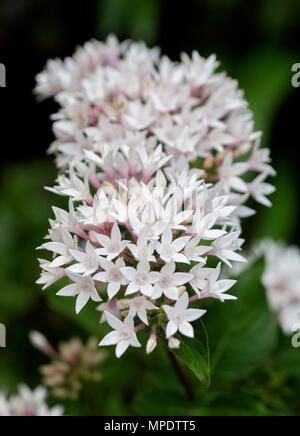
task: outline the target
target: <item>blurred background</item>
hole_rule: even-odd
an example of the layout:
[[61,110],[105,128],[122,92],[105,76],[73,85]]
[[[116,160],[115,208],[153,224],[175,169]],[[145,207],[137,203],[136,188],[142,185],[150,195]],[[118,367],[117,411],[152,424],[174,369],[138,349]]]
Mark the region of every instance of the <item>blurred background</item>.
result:
[[[43,186],[53,184],[56,174],[53,158],[45,154],[53,138],[49,117],[57,108],[52,101],[37,103],[32,93],[35,83],[35,75],[42,69],[48,58],[71,56],[75,47],[92,38],[105,39],[109,33],[115,33],[120,38],[144,39],[148,45],[159,45],[164,53],[176,61],[183,50],[189,53],[196,49],[205,57],[215,52],[221,62],[221,69],[238,80],[255,115],[256,129],[264,131],[263,144],[271,148],[275,167],[278,173],[275,183],[277,191],[272,197],[274,207],[270,210],[259,206],[257,215],[244,223],[248,238],[269,236],[292,243],[300,243],[299,216],[299,112],[300,90],[291,86],[292,65],[300,61],[300,2],[296,0],[190,0],[186,3],[164,0],[91,0],[85,3],[56,0],[0,0],[0,62],[5,64],[7,72],[7,88],[0,88],[1,120],[0,224],[0,322],[7,326],[7,349],[0,349],[0,388],[13,389],[21,380],[34,387],[41,380],[36,368],[47,360],[30,346],[27,333],[33,329],[42,331],[56,346],[58,338],[62,340],[78,335],[84,339],[93,333],[100,338],[102,333],[84,319],[75,321],[69,313],[70,305],[56,304],[56,299],[46,299],[39,286],[33,284],[39,275],[35,249],[40,243],[47,230],[52,204],[64,206],[64,200],[44,191]],[[266,374],[256,370],[261,362],[257,357],[249,368],[245,362],[240,363],[246,371],[219,383],[216,376],[216,389],[208,394],[199,389],[199,398],[205,398],[195,409],[187,408],[176,380],[168,369],[168,361],[159,349],[153,358],[144,358],[141,353],[130,352],[122,362],[122,380],[118,376],[120,362],[110,358],[103,365],[104,380],[96,387],[105,400],[101,407],[101,414],[177,414],[202,413],[208,407],[219,411],[232,404],[229,414],[241,409],[263,414],[287,414],[292,401],[294,413],[299,405],[297,386],[300,373],[300,356],[290,375],[286,368]],[[165,408],[156,403],[157,390]],[[248,403],[243,406],[240,401],[241,397]],[[78,404],[68,405],[82,410]],[[174,391],[170,401],[170,389]]]

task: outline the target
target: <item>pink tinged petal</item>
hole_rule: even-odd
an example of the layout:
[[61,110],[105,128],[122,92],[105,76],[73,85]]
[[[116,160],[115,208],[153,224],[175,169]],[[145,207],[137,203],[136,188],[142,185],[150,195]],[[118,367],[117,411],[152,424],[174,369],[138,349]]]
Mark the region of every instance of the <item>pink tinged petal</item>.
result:
[[77,285],[75,284],[71,284],[61,289],[56,295],[60,296],[64,296],[68,297],[73,296],[76,294]]
[[129,341],[127,340],[123,340],[117,344],[115,352],[117,358],[119,358],[125,353],[129,346]]
[[165,222],[158,222],[154,224],[153,229],[154,234],[159,236],[160,235],[163,233],[167,225]]
[[117,224],[115,223],[112,229],[111,234],[111,239],[115,242],[119,242],[120,244],[121,240],[121,233],[119,228]]
[[129,330],[129,331],[133,332],[134,328],[134,321],[133,317],[127,316],[125,320],[124,319],[124,324]]
[[146,296],[151,297],[153,292],[153,286],[149,283],[147,283],[140,287],[140,289],[141,293]]
[[173,237],[172,235],[172,231],[170,227],[167,227],[164,231],[162,235],[161,240],[162,245],[170,245],[172,241]]
[[127,288],[126,291],[125,295],[130,295],[138,292],[140,288],[139,287],[135,282],[131,282]]
[[82,276],[80,275],[74,274],[70,272],[67,271],[67,275],[72,281],[77,283],[81,283],[82,280]]
[[173,260],[178,263],[181,263],[190,264],[190,262],[186,256],[182,254],[176,253],[173,256]]
[[186,273],[175,273],[172,278],[172,281],[175,286],[181,286],[185,284],[191,280],[192,280],[193,276],[192,274]]
[[107,291],[108,295],[110,300],[119,292],[121,284],[117,282],[111,282],[108,284]]
[[106,346],[115,345],[118,343],[119,337],[119,333],[116,331],[112,331],[103,338],[99,345],[100,346]]
[[86,270],[84,266],[79,263],[72,265],[66,269],[68,270],[66,271],[69,271],[75,273],[82,273],[86,272]]
[[88,241],[86,244],[86,252],[89,256],[94,257],[95,255],[95,250],[90,242]]
[[166,305],[163,305],[162,307],[164,311],[168,317],[170,319],[174,313],[174,308],[170,306]]
[[129,317],[133,318],[135,317],[137,313],[137,309],[133,306],[135,305],[130,305],[129,311],[128,314]]
[[93,275],[93,280],[95,280],[103,283],[107,283],[109,278],[109,273],[105,271],[99,273],[94,276]]
[[227,300],[237,300],[238,298],[232,295],[221,293],[219,295],[218,293],[218,298],[221,302],[225,302]]
[[248,171],[249,167],[249,164],[245,162],[241,162],[243,163],[238,163],[234,164],[233,168],[233,172],[232,173],[236,176],[238,176]]
[[162,290],[156,283],[153,288],[153,291],[151,297],[153,299],[157,299],[161,297],[163,292],[162,291]]
[[76,300],[76,313],[79,314],[79,313],[87,303],[89,300],[90,296],[88,294],[81,292],[78,296]]
[[66,248],[65,244],[56,242],[49,242],[44,244],[39,248],[41,249],[45,249],[64,256],[66,253]]
[[141,345],[137,338],[136,334],[134,333],[132,336],[131,341],[130,339],[130,344],[131,346],[136,348],[141,347]]
[[105,271],[112,269],[110,268],[114,267],[114,264],[106,259],[102,257],[99,257],[98,260],[98,262],[102,269],[107,270]]
[[109,312],[107,311],[105,311],[105,313],[106,319],[109,325],[114,329],[118,331],[119,330],[123,329],[124,326],[122,322],[117,318]]
[[185,292],[176,303],[175,306],[175,310],[178,312],[182,312],[186,310],[188,306],[189,302],[189,294],[186,292]]
[[235,252],[231,250],[227,250],[226,249],[222,250],[222,256],[223,256],[229,260],[240,262],[247,263],[247,260],[242,256]]
[[161,274],[158,272],[157,272],[154,271],[149,273],[149,280],[151,284],[157,283],[160,279],[161,278]]
[[176,268],[175,262],[171,262],[167,264],[161,269],[161,274],[164,274],[169,275],[174,273],[175,272],[175,268]]
[[195,321],[196,320],[200,318],[207,312],[206,310],[194,309],[188,309],[185,314],[185,320],[189,322]]
[[146,306],[145,305],[146,309],[151,310],[158,310],[158,307],[153,304],[149,301],[147,301]]
[[150,270],[150,266],[149,262],[145,259],[144,259],[140,261],[137,266],[137,271],[140,272],[149,272]]
[[217,239],[217,238],[221,237],[226,234],[226,232],[222,230],[214,229],[216,230],[206,230],[204,233],[204,239],[211,240]]
[[172,244],[172,248],[177,252],[182,251],[185,246],[190,239],[190,237],[180,237],[182,238],[175,239],[173,243]]
[[195,285],[194,283],[190,283],[192,287],[196,294],[200,297],[200,295],[201,295],[199,290]]
[[230,183],[231,187],[237,191],[242,192],[247,192],[248,189],[246,183],[241,179],[237,177],[233,177],[230,179]]
[[148,326],[149,324],[147,316],[147,312],[145,308],[141,308],[143,309],[140,309],[137,313],[138,316],[142,322]]
[[181,324],[180,322],[179,329],[180,333],[181,333],[186,336],[192,338],[194,337],[194,330],[192,326],[189,322],[185,321],[184,320]]
[[49,265],[49,268],[56,268],[62,266],[66,263],[67,259],[65,256],[58,256],[60,257],[56,257]]
[[178,214],[177,214],[174,221],[175,221],[175,224],[180,224],[185,221],[189,219],[192,215],[195,212],[192,210],[188,211],[182,212]]
[[174,335],[177,332],[178,328],[175,322],[171,320],[170,320],[167,325],[166,331],[166,335],[167,339]]
[[97,302],[101,302],[102,300],[99,295],[95,288],[94,288],[92,292],[91,293],[90,298],[93,300],[91,301]]
[[179,296],[179,292],[177,287],[170,287],[166,289],[164,289],[164,293],[166,297],[172,300],[178,300]]
[[126,278],[126,279],[130,281],[134,281],[136,277],[137,273],[137,272],[134,268],[130,267],[125,267],[120,269],[122,273]]
[[89,276],[95,272],[97,268],[92,268],[90,269],[85,271],[83,275],[83,277],[85,277]]
[[108,238],[108,237],[104,235],[96,234],[96,238],[101,245],[105,248],[110,244],[110,238]]
[[216,282],[219,276],[220,276],[221,268],[221,262],[219,262],[219,263],[214,271],[210,277],[209,281],[212,283]]
[[86,254],[83,252],[81,252],[77,250],[69,250],[74,259],[78,262],[84,262],[85,258],[86,258]]
[[237,281],[235,280],[221,280],[217,282],[216,283],[213,287],[216,293],[217,292],[225,292],[231,288],[235,285]]
[[101,248],[96,250],[97,255],[104,256],[106,256],[108,252],[107,248]]

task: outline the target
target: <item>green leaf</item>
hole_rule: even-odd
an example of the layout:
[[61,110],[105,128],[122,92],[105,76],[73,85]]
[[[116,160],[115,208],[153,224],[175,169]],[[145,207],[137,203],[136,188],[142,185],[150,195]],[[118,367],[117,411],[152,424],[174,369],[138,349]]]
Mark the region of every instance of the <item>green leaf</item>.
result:
[[195,338],[188,338],[181,335],[180,340],[181,342],[179,350],[173,350],[174,354],[185,364],[204,385],[208,387],[210,384],[210,353],[209,349],[207,336],[205,328],[202,322],[198,320],[198,322],[194,324]]
[[267,362],[277,342],[278,334],[278,328],[273,315],[270,311],[266,300],[265,293],[260,281],[263,270],[264,262],[260,261],[243,272],[238,279],[238,283],[232,290],[234,294],[238,296],[238,300],[222,304],[218,303],[208,311],[205,320],[212,352],[212,365],[213,381],[238,380],[246,376]]
[[300,376],[300,348],[293,348],[291,341],[291,337],[283,337],[277,352],[272,359],[270,365],[275,371],[280,372],[287,376],[299,378]]

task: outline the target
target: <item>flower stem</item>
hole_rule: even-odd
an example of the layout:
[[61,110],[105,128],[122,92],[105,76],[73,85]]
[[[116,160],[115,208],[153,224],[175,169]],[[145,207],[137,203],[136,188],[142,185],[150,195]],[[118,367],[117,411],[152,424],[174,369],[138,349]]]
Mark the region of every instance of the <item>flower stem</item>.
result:
[[194,402],[196,398],[195,399],[195,394],[193,388],[187,378],[180,364],[174,354],[170,350],[166,348],[167,353],[171,362],[173,368],[186,392],[188,399],[190,402]]

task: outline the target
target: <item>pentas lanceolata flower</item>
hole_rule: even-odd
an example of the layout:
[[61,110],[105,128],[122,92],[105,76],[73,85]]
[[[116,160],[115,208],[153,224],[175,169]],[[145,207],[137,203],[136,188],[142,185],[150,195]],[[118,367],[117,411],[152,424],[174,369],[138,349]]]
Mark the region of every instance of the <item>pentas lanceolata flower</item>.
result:
[[148,354],[156,347],[156,333],[164,329],[170,348],[179,348],[177,332],[190,337],[195,336],[191,323],[206,313],[198,308],[200,299],[212,298],[222,301],[236,298],[226,293],[236,282],[220,279],[222,265],[246,261],[238,252],[242,245],[240,219],[256,213],[244,204],[250,196],[266,206],[270,204],[266,196],[273,192],[273,187],[264,181],[275,172],[270,165],[269,150],[259,148],[261,133],[254,133],[252,115],[235,81],[215,71],[218,65],[214,56],[206,60],[195,52],[191,58],[184,54],[180,63],[174,63],[165,56],[160,57],[158,49],[147,49],[143,43],[119,42],[110,36],[106,43],[90,42],[65,61],[51,61],[37,79],[36,93],[42,98],[54,96],[61,108],[53,117],[56,139],[49,150],[56,155],[60,174],[52,191],[69,198],[69,210],[53,208],[55,218],[50,220],[49,241],[39,247],[53,253],[52,260],[40,260],[42,274],[38,282],[47,287],[66,276],[71,283],[60,290],[59,295],[76,297],[76,312],[80,312],[89,299],[100,303],[101,322],[107,322],[114,330],[102,340],[101,345],[116,345],[116,356],[122,355],[129,346],[140,347],[137,333],[142,328],[149,328]]
[[267,297],[270,307],[276,314],[280,325],[283,331],[287,335],[299,330],[300,320],[300,251],[298,247],[294,246],[286,246],[285,244],[272,241],[265,241],[262,246],[265,256],[266,265],[262,280],[266,289]]
[[34,347],[51,359],[51,362],[39,368],[43,378],[43,384],[49,388],[52,395],[62,399],[66,399],[77,400],[80,392],[82,391],[85,383],[90,382],[96,382],[101,380],[102,376],[99,371],[99,367],[105,359],[106,355],[104,351],[100,351],[97,347],[98,343],[97,339],[91,337],[85,346],[80,339],[76,337],[66,342],[59,343],[57,351],[40,332],[32,331],[30,334],[30,340]]
[[0,416],[10,417],[41,416],[62,416],[64,413],[64,409],[60,406],[56,406],[52,408],[49,408],[46,402],[47,396],[47,390],[41,386],[32,391],[25,385],[20,385],[17,394],[10,397],[8,397],[2,392],[0,392]]

